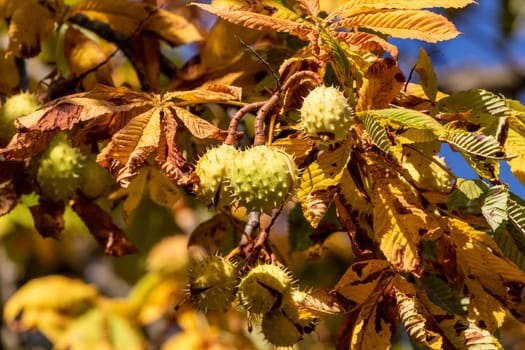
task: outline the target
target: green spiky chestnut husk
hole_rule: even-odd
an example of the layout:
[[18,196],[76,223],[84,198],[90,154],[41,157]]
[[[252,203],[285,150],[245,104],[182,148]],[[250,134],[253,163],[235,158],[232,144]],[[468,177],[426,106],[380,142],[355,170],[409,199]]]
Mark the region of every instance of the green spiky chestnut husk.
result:
[[28,115],[40,107],[41,103],[36,96],[30,93],[24,93],[17,94],[7,98],[2,108],[0,115],[0,134],[3,140],[8,140],[16,133],[15,120],[18,118]]
[[92,154],[86,157],[84,166],[80,170],[79,190],[89,198],[97,198],[110,192],[115,183],[114,179],[107,170],[96,162],[96,155]]
[[346,138],[352,123],[353,112],[348,103],[346,98],[342,92],[335,87],[319,86],[311,91],[306,97],[300,110],[301,116],[301,125],[306,135],[313,141],[320,144],[329,145],[342,141]]
[[198,261],[194,260],[190,262],[189,275],[189,286],[190,300],[195,307],[203,311],[214,310],[224,310],[228,309],[235,298],[236,294],[237,279],[236,268],[233,264],[218,256],[208,256]]
[[36,179],[42,196],[50,200],[59,201],[71,198],[74,192],[79,188],[80,180],[79,174],[84,164],[85,156],[77,149],[71,146],[68,140],[62,135],[58,135],[51,142],[45,152],[41,155],[36,175]]
[[230,174],[230,186],[236,202],[239,206],[245,207],[250,211],[258,211],[270,214],[273,209],[281,207],[290,197],[294,190],[298,174],[298,170],[293,158],[281,149],[266,147],[268,146],[257,146],[248,149],[240,154],[232,164],[232,168]]
[[238,288],[241,302],[247,310],[253,313],[265,313],[275,309],[280,308],[282,301],[290,291],[292,283],[289,273],[285,271],[277,266],[269,264],[262,264],[254,267],[242,278]]
[[272,345],[280,347],[291,347],[302,339],[302,332],[299,330],[291,319],[279,309],[264,313],[262,321],[262,332],[267,341],[271,343]]
[[207,206],[211,205],[219,209],[232,203],[233,198],[227,186],[228,180],[228,171],[230,168],[230,164],[238,156],[239,152],[235,147],[228,145],[221,145],[221,146],[209,149],[198,161],[195,168],[195,171],[201,182],[195,186],[195,193]]

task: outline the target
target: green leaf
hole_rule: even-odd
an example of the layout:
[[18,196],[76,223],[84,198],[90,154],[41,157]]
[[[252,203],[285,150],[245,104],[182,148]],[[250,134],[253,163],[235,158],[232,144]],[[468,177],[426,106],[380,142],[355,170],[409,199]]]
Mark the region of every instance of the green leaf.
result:
[[426,291],[438,300],[443,308],[458,315],[465,316],[465,311],[464,306],[461,301],[461,295],[458,293],[453,291],[449,285],[439,277],[436,275],[426,275],[420,280],[422,281]]
[[380,149],[386,153],[388,153],[391,146],[388,139],[386,132],[384,128],[370,113],[366,113],[363,118],[363,122],[366,130],[369,135],[376,146]]
[[494,239],[498,246],[504,254],[510,260],[518,267],[523,271],[525,271],[525,257],[517,242],[514,240],[513,235],[508,232],[504,230],[499,230],[494,234]]
[[443,112],[466,113],[470,114],[468,120],[472,123],[483,126],[483,133],[487,135],[491,135],[498,138],[504,124],[505,119],[510,116],[510,110],[505,99],[488,91],[480,89],[473,89],[456,93],[442,99],[438,103],[438,109]]
[[505,154],[503,149],[495,137],[477,133],[449,129],[439,137],[439,138],[460,150],[465,152],[470,155],[497,160],[508,159]]
[[357,113],[358,117],[362,118],[369,113],[382,118],[387,122],[388,122],[409,128],[432,130],[437,136],[444,132],[444,129],[442,125],[432,117],[424,113],[414,110],[402,108],[390,108],[386,109],[374,110]]
[[509,200],[507,209],[508,213],[508,217],[513,226],[517,229],[525,236],[525,207],[519,204],[513,200]]
[[418,60],[415,67],[415,70],[419,76],[423,90],[431,102],[435,102],[438,89],[438,82],[436,74],[430,58],[424,49],[420,46]]
[[507,210],[507,203],[509,198],[509,194],[507,190],[504,186],[500,185],[492,187],[488,190],[483,200],[481,211],[484,217],[494,232],[496,231],[504,225],[508,219]]
[[489,187],[486,183],[481,180],[473,180],[457,179],[456,188],[449,197],[447,205],[449,210],[459,209],[468,214],[479,214],[480,209],[480,199],[485,192],[488,191]]

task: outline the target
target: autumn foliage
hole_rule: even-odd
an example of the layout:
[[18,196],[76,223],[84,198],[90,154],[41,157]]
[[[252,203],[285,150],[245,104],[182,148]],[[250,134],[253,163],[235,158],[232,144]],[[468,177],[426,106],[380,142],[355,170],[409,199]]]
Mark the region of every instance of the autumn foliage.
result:
[[[525,321],[525,204],[499,177],[500,164],[507,162],[516,178],[525,184],[525,107],[518,102],[479,88],[450,94],[441,91],[430,58],[422,48],[412,72],[402,72],[398,64],[398,48],[387,40],[392,37],[436,43],[461,34],[440,10],[475,6],[474,0],[340,0],[324,9],[317,0],[227,0],[184,4],[178,1],[77,0],[2,0],[0,14],[5,20],[9,44],[0,57],[0,93],[5,97],[0,130],[0,214],[8,217],[15,208],[28,207],[36,230],[43,236],[61,240],[69,207],[80,218],[104,253],[117,257],[136,253],[143,248],[127,236],[128,225],[147,196],[158,211],[168,208],[175,217],[180,207],[203,213],[190,234],[165,237],[148,253],[145,272],[125,297],[109,297],[87,282],[58,275],[39,277],[22,286],[6,303],[2,319],[14,331],[25,332],[37,329],[59,349],[125,348],[200,349],[262,348],[267,344],[310,348],[386,349],[405,332],[413,343],[432,349],[502,349],[499,339],[505,320]],[[318,263],[337,268],[330,283],[317,283],[297,269],[293,257],[319,258],[333,244],[345,259],[330,254]],[[462,156],[479,177],[465,180],[452,172],[439,152],[444,144]],[[41,103],[8,119],[8,99],[26,89]],[[41,82],[27,82],[26,67],[33,56],[52,68]],[[162,337],[143,330],[160,319],[163,323]],[[287,223],[286,235],[276,229],[277,222]],[[52,153],[57,144],[64,148],[57,155]]]

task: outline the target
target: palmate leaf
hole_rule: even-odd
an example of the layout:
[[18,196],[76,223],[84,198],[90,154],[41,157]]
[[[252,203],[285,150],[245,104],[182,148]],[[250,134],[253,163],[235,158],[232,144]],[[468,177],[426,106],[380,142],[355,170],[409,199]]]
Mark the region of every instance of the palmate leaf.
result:
[[458,130],[449,129],[440,135],[440,139],[447,142],[454,147],[470,155],[483,158],[487,158],[493,160],[499,160],[508,158],[505,154],[504,150],[496,138],[492,136],[488,136],[483,134]]
[[205,87],[185,92],[179,96],[177,101],[173,101],[174,93],[163,96],[132,91],[126,88],[112,88],[98,85],[94,90],[56,100],[24,118],[18,120],[18,132],[9,145],[0,151],[7,160],[25,160],[42,151],[57,132],[66,130],[75,145],[107,139],[108,134],[114,136],[97,157],[97,162],[107,168],[122,185],[126,186],[136,174],[138,169],[152,153],[156,153],[155,161],[172,181],[178,184],[187,184],[196,181],[191,168],[174,142],[177,129],[177,120],[181,120],[191,134],[199,138],[224,139],[225,133],[210,123],[192,114],[182,107],[188,103],[185,98],[189,98],[191,103],[227,101],[238,99],[240,95],[236,90],[226,86],[209,89]]

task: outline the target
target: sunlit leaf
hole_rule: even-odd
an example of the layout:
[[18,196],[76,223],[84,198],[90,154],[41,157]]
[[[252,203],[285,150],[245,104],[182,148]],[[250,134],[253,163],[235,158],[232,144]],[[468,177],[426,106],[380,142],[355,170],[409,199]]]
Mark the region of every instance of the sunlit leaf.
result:
[[[378,109],[366,112],[374,115],[382,118],[386,121],[391,123],[409,128],[422,129],[431,131],[438,135],[444,130],[440,123],[430,116],[424,113],[414,110],[399,108],[391,108],[387,109]],[[365,112],[362,112],[357,115],[362,116]]]
[[370,295],[383,280],[391,278],[392,271],[389,263],[384,260],[367,260],[358,262],[351,265],[333,289],[336,292],[348,300],[351,304],[353,308],[357,308],[367,301]]
[[502,304],[494,297],[486,293],[479,281],[473,277],[469,277],[464,281],[469,294],[469,303],[467,307],[467,319],[474,324],[483,324],[483,328],[486,329],[492,333],[501,327],[506,315],[506,311]]
[[391,146],[388,137],[384,128],[374,117],[372,113],[366,113],[363,118],[363,122],[366,130],[368,134],[376,146],[384,152],[388,153]]
[[406,184],[397,178],[387,178],[383,177],[376,179],[374,186],[374,235],[387,259],[397,270],[405,272],[411,272],[417,275],[421,274],[423,268],[419,251],[420,242],[425,237],[430,237],[439,230],[440,226],[436,219],[425,211],[417,197]]
[[513,119],[510,119],[510,126],[507,137],[505,142],[504,147],[507,152],[516,156],[515,158],[508,160],[512,173],[519,179],[521,183],[525,183],[525,126]]
[[493,231],[498,230],[507,220],[507,203],[509,198],[509,194],[505,187],[500,185],[501,186],[495,186],[489,189],[484,197],[482,206],[481,211],[483,215],[489,224]]
[[434,330],[436,328],[431,316],[423,305],[419,301],[416,294],[415,286],[402,278],[398,275],[396,275],[393,282],[393,288],[400,319],[408,334],[413,339],[431,349],[443,349],[443,339],[441,335]]
[[[343,171],[350,158],[351,144],[348,139],[334,150],[324,150],[319,153],[316,161],[310,164],[302,173],[301,180],[297,193],[306,218],[310,218],[310,223],[318,223],[326,211],[329,206],[327,202],[332,197],[326,198],[340,183]],[[316,213],[320,210],[319,205],[322,207],[320,212]]]
[[457,253],[458,262],[467,276],[472,275],[482,286],[484,291],[492,296],[497,300],[505,305],[516,318],[522,319],[525,314],[525,308],[521,299],[521,294],[525,284],[525,272],[522,271],[506,258],[492,238],[483,232],[476,230],[464,222],[456,219],[448,219],[448,226],[451,236],[458,248]]
[[434,43],[440,41],[452,39],[460,34],[452,23],[442,16],[430,11],[424,10],[377,10],[366,13],[349,14],[345,13],[343,16],[339,15],[337,21],[331,25],[336,28],[347,28],[360,27],[365,28],[379,32],[383,34],[405,39],[416,39]]
[[356,107],[356,111],[365,111],[375,109],[379,109],[388,107],[390,103],[397,95],[401,90],[405,81],[405,77],[395,60],[388,58],[376,60],[368,69],[364,76],[364,81],[358,93],[359,97],[358,102]]
[[202,36],[194,25],[181,15],[162,9],[157,9],[153,15],[144,23],[144,31],[153,32],[172,45],[180,45],[203,40]]
[[507,157],[504,152],[497,139],[492,136],[488,136],[483,134],[472,132],[468,132],[449,129],[441,135],[440,138],[453,146],[469,154],[474,156],[492,159],[506,159]]
[[376,35],[364,32],[334,32],[333,34],[336,39],[345,43],[354,51],[363,51],[378,52],[385,51],[391,54],[393,58],[398,58],[398,49],[395,45],[391,44],[387,41]]
[[298,37],[303,40],[307,40],[307,35],[313,29],[310,25],[304,22],[293,12],[287,9],[279,3],[275,1],[267,1],[268,5],[261,2],[259,7],[255,7],[248,3],[244,5],[235,5],[215,6],[197,3],[191,4],[231,22],[247,28],[259,30],[264,30],[288,33]]
[[418,73],[424,92],[431,102],[435,102],[438,88],[438,80],[431,61],[430,58],[423,48],[420,47],[418,60],[414,69]]

